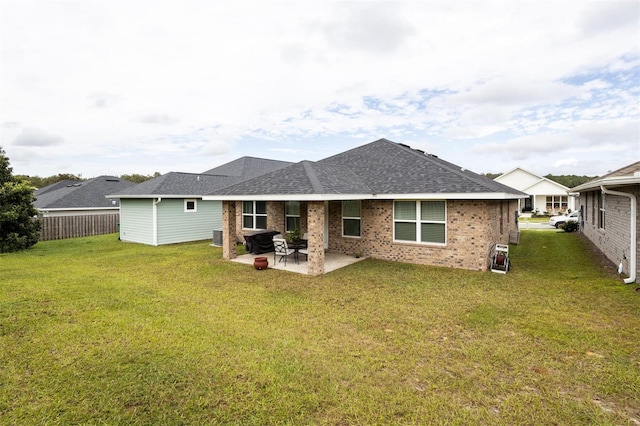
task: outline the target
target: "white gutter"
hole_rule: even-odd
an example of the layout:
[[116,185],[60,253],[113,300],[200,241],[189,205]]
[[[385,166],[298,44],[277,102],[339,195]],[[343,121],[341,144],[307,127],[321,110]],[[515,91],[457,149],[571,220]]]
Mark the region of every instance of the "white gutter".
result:
[[637,214],[637,202],[636,197],[634,194],[610,190],[603,185],[599,186],[603,193],[613,195],[628,197],[630,201],[630,269],[629,278],[623,280],[625,284],[630,284],[636,281],[637,261],[637,236],[636,232]]
[[216,200],[223,201],[325,201],[358,200],[366,200],[370,199],[383,200],[493,200],[511,200],[527,198],[526,194],[521,195],[519,194],[500,192],[502,193],[434,193],[392,194],[255,194],[219,195],[211,194],[202,196],[202,199],[206,201]]
[[158,222],[157,217],[157,206],[162,200],[161,196],[156,199],[158,200],[152,200],[152,245],[157,247],[158,243],[158,237],[157,226]]

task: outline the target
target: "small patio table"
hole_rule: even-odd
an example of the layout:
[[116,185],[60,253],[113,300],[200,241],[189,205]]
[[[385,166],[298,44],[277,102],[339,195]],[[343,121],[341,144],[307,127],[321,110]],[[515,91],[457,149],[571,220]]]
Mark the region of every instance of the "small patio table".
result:
[[298,262],[299,264],[299,249],[302,249],[307,248],[307,240],[299,239],[300,240],[295,240],[291,242],[287,242],[287,246],[290,248],[295,250],[294,253],[294,258],[297,264]]

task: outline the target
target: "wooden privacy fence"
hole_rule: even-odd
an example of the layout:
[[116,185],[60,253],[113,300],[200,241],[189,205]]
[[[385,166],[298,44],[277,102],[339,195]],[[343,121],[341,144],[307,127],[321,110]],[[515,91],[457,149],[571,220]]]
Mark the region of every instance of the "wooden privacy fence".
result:
[[40,217],[41,225],[41,234],[40,241],[53,240],[106,234],[118,232],[119,212],[113,214],[68,216]]

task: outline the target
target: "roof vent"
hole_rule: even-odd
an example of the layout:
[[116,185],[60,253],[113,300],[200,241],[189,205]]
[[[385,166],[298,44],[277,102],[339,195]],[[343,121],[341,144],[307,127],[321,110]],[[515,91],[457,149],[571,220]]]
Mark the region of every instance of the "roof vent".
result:
[[120,180],[116,178],[106,178],[108,179],[104,179],[108,182],[119,182]]

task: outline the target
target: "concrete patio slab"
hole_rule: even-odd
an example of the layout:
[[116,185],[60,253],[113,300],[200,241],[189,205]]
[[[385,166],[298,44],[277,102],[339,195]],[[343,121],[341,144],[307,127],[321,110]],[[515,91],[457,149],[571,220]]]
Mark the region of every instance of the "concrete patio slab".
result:
[[[307,268],[308,264],[304,257],[300,255],[299,263],[296,263],[294,257],[290,256],[287,260],[286,264],[277,257],[275,263],[273,252],[261,254],[247,254],[239,256],[231,260],[234,262],[250,265],[253,267],[255,257],[267,257],[269,263],[268,268],[282,270],[302,274],[308,274]],[[357,258],[350,256],[326,252],[325,257],[324,273],[327,273],[360,261],[365,257]]]

